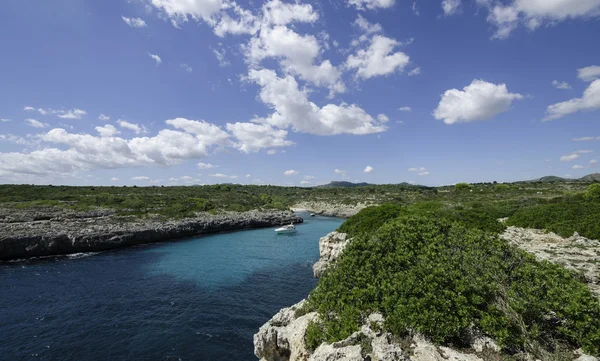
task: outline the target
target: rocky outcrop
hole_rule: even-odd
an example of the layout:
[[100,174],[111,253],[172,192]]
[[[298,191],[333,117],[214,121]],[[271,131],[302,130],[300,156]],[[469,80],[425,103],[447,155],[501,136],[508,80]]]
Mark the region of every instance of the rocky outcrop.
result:
[[306,211],[325,216],[344,218],[348,218],[356,214],[361,210],[367,207],[377,205],[375,204],[359,203],[355,205],[351,205],[339,203],[317,202],[301,202],[293,206],[291,210],[298,211]]
[[329,265],[337,261],[337,260],[351,240],[345,238],[348,236],[344,233],[340,233],[334,231],[323,237],[319,241],[320,258],[313,266],[314,277],[320,277]]
[[111,214],[94,212],[89,214],[69,215],[59,212],[55,214],[30,214],[0,217],[0,260],[6,260],[44,256],[99,251],[132,246],[141,244],[165,241],[210,233],[274,226],[291,223],[302,223],[303,219],[288,211],[271,211],[267,212],[251,211],[239,213],[234,212],[218,215],[203,214],[193,218],[166,221],[156,218],[131,218],[116,217]]
[[546,260],[560,265],[568,269],[576,271],[583,274],[591,290],[600,298],[600,241],[587,239],[576,233],[572,236],[568,238],[564,238],[554,233],[541,230],[516,227],[508,227],[501,237],[510,243],[524,250],[533,254],[540,260]]

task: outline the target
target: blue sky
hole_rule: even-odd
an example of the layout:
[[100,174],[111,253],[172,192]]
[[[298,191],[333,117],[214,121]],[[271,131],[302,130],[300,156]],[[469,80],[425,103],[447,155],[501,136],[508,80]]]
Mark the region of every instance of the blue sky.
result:
[[550,175],[578,177],[598,171],[596,159],[600,159],[600,48],[596,45],[600,27],[600,0],[363,0],[235,2],[228,0],[54,0],[4,0],[0,4],[0,183],[139,185],[211,184],[223,182],[312,186],[338,180],[435,185],[487,181],[516,181]]

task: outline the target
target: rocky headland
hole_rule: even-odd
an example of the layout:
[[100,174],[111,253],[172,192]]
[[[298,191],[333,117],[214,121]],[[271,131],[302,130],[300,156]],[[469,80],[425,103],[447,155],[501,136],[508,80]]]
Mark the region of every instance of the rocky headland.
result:
[[343,218],[348,218],[356,214],[361,210],[370,206],[374,206],[375,204],[360,203],[353,205],[340,203],[318,202],[309,201],[311,202],[302,202],[295,204],[291,209],[295,211],[306,211],[325,216]]
[[[470,338],[470,347],[460,350],[435,345],[419,334],[400,338],[383,331],[384,316],[375,312],[369,316],[359,330],[344,340],[330,344],[322,343],[314,352],[308,349],[305,342],[305,337],[308,324],[318,317],[317,312],[302,313],[302,305],[307,301],[303,300],[297,304],[281,310],[254,335],[254,353],[262,361],[447,361],[480,361],[503,360],[498,345],[491,339],[483,335],[473,334]],[[583,273],[591,289],[600,297],[598,281],[600,260],[600,241],[586,239],[576,234],[569,238],[563,238],[555,234],[533,229],[509,227],[501,236],[513,244],[536,255],[539,259],[545,259]],[[339,258],[345,247],[352,242],[344,233],[332,232],[319,240],[320,260],[313,266],[314,276],[318,277]],[[598,361],[598,358],[583,354],[578,350],[565,360],[586,361]],[[522,354],[519,359],[538,361],[527,354]]]
[[87,212],[79,212],[67,211],[55,208],[32,210],[0,209],[0,260],[7,260],[85,252],[94,252],[157,242],[167,241],[204,234],[275,226],[292,223],[302,223],[303,219],[289,211],[266,211],[232,212],[217,215],[199,214],[195,217],[178,220],[165,220],[158,217],[118,217],[110,210]]

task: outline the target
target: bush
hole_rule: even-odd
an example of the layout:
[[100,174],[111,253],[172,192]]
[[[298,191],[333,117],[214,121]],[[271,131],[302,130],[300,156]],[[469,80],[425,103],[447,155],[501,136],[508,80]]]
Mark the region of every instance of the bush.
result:
[[362,234],[353,240],[335,266],[325,273],[309,297],[309,307],[319,312],[319,320],[311,325],[307,341],[312,348],[324,341],[332,342],[344,339],[356,331],[370,312],[381,312],[386,318],[385,329],[400,337],[410,331],[424,334],[436,342],[460,345],[472,326],[494,337],[504,349],[536,351],[530,345],[537,344],[548,350],[563,344],[584,348],[587,353],[600,354],[600,304],[583,283],[563,268],[546,262],[540,263],[532,256],[509,245],[492,232],[485,232],[447,219],[418,216],[403,216],[383,225],[374,235]]
[[360,234],[374,232],[382,225],[389,220],[397,217],[406,212],[405,206],[392,204],[384,204],[384,205],[373,207],[369,207],[362,210],[344,222],[338,229],[338,232],[347,233],[350,238]]
[[522,208],[517,211],[510,217],[506,223],[508,225],[531,228],[544,229],[554,232],[564,237],[568,237],[572,235],[576,232],[585,237],[595,239],[600,239],[600,202],[582,200],[581,197],[573,197],[569,199],[564,198],[555,200],[551,203]]
[[595,183],[588,186],[588,188],[586,194],[586,198],[590,200],[600,200],[600,183]]
[[455,186],[455,190],[458,191],[464,191],[472,189],[473,186],[467,183],[457,183]]

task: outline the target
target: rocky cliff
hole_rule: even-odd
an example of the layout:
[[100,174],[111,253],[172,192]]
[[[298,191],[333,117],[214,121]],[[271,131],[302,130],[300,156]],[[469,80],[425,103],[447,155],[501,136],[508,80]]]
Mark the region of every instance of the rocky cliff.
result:
[[317,214],[325,216],[344,218],[348,218],[354,215],[364,208],[375,205],[376,204],[359,203],[355,205],[351,205],[339,203],[317,202],[302,202],[295,205],[291,208],[296,211],[308,211]]
[[302,223],[303,219],[288,211],[276,211],[262,212],[254,211],[238,213],[234,212],[220,215],[201,215],[195,218],[165,221],[151,218],[138,218],[128,219],[114,216],[109,212],[97,212],[75,215],[62,212],[44,212],[9,214],[4,210],[4,216],[0,218],[0,260],[4,260],[106,250],[148,243],[166,241],[203,234],[273,226],[293,223]]
[[[295,305],[281,310],[254,335],[254,353],[262,361],[448,361],[495,361],[504,359],[497,344],[491,339],[482,335],[472,335],[469,348],[459,350],[435,345],[420,335],[399,338],[382,331],[384,320],[382,315],[375,313],[370,315],[359,330],[344,340],[330,344],[324,343],[311,353],[304,340],[308,323],[318,317],[315,312],[304,314],[300,312],[305,300]],[[500,236],[513,244],[536,255],[540,259],[544,259],[564,265],[568,268],[583,272],[592,290],[600,296],[599,287],[600,242],[583,238],[576,234],[572,237],[565,239],[552,233],[536,230],[510,227]],[[350,242],[344,233],[332,232],[319,240],[320,259],[313,267],[315,277],[319,277],[327,267],[336,261]],[[567,360],[584,361],[598,361],[598,358],[576,351]],[[522,354],[519,359],[535,361],[530,355]]]

